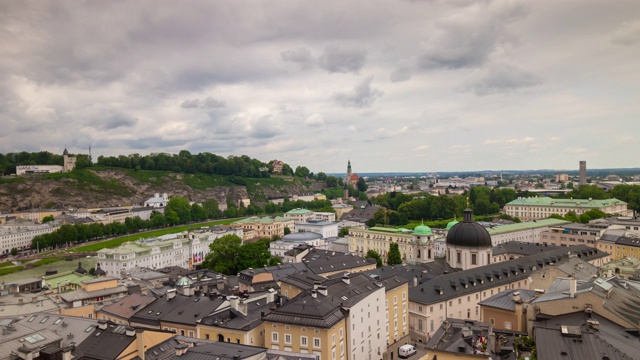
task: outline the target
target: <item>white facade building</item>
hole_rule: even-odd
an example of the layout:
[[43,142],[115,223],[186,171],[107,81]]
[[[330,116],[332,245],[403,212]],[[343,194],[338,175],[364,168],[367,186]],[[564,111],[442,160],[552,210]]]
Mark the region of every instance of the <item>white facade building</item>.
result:
[[55,165],[17,165],[16,168],[16,175],[21,176],[19,175],[32,174],[39,174],[56,173],[63,172],[64,169],[63,166]]
[[103,249],[98,251],[98,258],[102,268],[108,276],[119,278],[130,269],[142,268],[159,269],[170,266],[177,266],[185,268],[193,268],[193,266],[202,262],[209,251],[209,245],[217,238],[225,235],[234,234],[242,238],[242,228],[228,229],[207,229],[200,232],[189,233],[185,232],[125,243],[116,248],[110,249]]
[[338,236],[338,224],[335,222],[330,222],[322,220],[315,219],[311,219],[306,222],[299,222],[295,223],[295,228],[296,232],[313,232],[321,235],[323,238],[336,237]]
[[313,246],[317,248],[325,246],[325,242],[321,235],[313,232],[303,232],[301,233],[294,233],[286,235],[280,240],[271,242],[269,250],[272,255],[282,258],[284,258],[285,253],[297,246],[302,245],[306,245]]
[[167,193],[163,193],[162,196],[158,193],[154,193],[154,197],[150,198],[144,202],[144,207],[166,207],[169,201],[169,198]]
[[9,254],[12,248],[15,248],[19,250],[30,248],[32,240],[35,236],[53,232],[59,227],[51,222],[46,224],[10,225],[5,224],[0,226],[0,255]]
[[549,231],[550,227],[556,227],[563,224],[569,224],[570,222],[564,220],[554,219],[543,219],[535,221],[503,225],[491,228],[487,230],[491,236],[492,245],[495,246],[513,241],[533,243],[540,243],[540,235],[542,232]]

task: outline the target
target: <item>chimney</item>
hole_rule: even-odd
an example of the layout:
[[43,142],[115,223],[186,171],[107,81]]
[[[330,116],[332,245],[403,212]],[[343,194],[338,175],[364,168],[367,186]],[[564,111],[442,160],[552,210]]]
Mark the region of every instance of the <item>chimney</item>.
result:
[[101,330],[106,330],[108,325],[108,324],[107,320],[105,320],[101,319],[103,320],[98,320],[98,328]]
[[342,276],[342,280],[345,284],[350,285],[350,279],[349,277],[350,273],[346,273]]
[[328,296],[328,290],[326,286],[319,286],[317,290],[317,292],[323,295],[324,296]]
[[[142,359],[140,360],[145,360],[145,349],[146,351],[144,331],[136,332],[134,328],[133,330],[135,338],[138,355],[138,357]],[[129,333],[129,332],[128,328],[126,328],[127,337]]]
[[612,269],[608,269],[607,272],[607,278],[611,278],[613,276],[613,272]]
[[518,291],[517,291],[512,294],[513,300],[514,302],[518,303],[522,303],[521,293]]
[[125,332],[126,336],[132,337],[135,336],[136,332],[134,327],[128,326],[125,328]]
[[314,281],[313,289],[316,290],[317,290],[319,286],[321,286],[322,283],[319,281]]
[[167,300],[171,300],[171,299],[175,298],[177,290],[175,289],[169,289],[166,294],[167,296]]
[[216,286],[217,290],[221,292],[222,291],[224,290],[224,280],[221,278],[220,278],[216,280]]
[[62,349],[62,360],[71,360],[72,358],[72,353],[75,348],[75,346],[74,344],[70,344],[68,345]]
[[599,331],[599,323],[597,320],[593,319],[587,319],[587,324],[590,328],[594,330]]
[[317,298],[317,290],[313,289],[311,292],[311,296],[314,298]]
[[240,299],[237,310],[241,313],[246,316],[248,313],[248,305],[245,299]]
[[229,296],[228,299],[230,303],[230,307],[234,309],[234,310],[238,310],[239,303],[239,299],[238,296]]
[[576,279],[573,277],[571,277],[570,280],[570,297],[573,298],[576,296],[577,286],[577,279]]
[[266,302],[269,303],[275,302],[276,295],[277,295],[276,291],[272,288],[269,288],[267,294],[266,298]]
[[413,287],[417,287],[418,285],[418,278],[419,277],[415,276],[413,278]]
[[187,351],[188,346],[185,344],[180,344],[176,346],[175,345],[176,355],[178,357],[186,353]]

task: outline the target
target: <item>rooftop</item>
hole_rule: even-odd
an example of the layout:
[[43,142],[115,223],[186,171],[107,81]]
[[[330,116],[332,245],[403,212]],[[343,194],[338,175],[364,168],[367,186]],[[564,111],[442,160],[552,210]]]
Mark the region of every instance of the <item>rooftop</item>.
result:
[[528,198],[520,198],[512,201],[505,205],[516,206],[535,206],[558,207],[568,207],[591,208],[597,208],[615,205],[623,205],[627,203],[617,199],[594,200],[596,199],[563,199],[547,197],[532,197]]
[[511,224],[498,226],[487,229],[490,235],[495,235],[513,232],[545,227],[557,226],[565,224],[570,224],[570,222],[568,221],[556,219],[542,219],[536,221],[517,223]]

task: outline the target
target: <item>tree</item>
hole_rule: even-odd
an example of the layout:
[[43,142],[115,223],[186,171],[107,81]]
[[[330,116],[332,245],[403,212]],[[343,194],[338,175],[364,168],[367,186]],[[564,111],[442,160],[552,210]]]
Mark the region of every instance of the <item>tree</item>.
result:
[[42,220],[43,225],[45,223],[47,223],[55,220],[53,215],[48,215],[50,216],[45,216]]
[[329,188],[335,188],[339,186],[338,178],[334,176],[328,176],[326,179],[326,183]]
[[356,184],[357,189],[362,192],[366,192],[366,191],[368,188],[368,186],[364,178],[359,178]]
[[15,257],[18,253],[19,252],[17,248],[13,247],[12,249],[11,247],[10,254]]
[[238,273],[238,259],[242,243],[242,239],[235,235],[225,235],[215,240],[210,246],[210,252],[206,255],[202,265],[203,268],[211,269],[211,270],[228,275],[234,275]]
[[310,172],[308,168],[303,166],[297,166],[294,174],[297,177],[301,177],[305,178],[309,176],[310,174]]
[[191,221],[191,206],[188,199],[180,197],[172,197],[169,201],[165,209],[165,214],[167,214],[167,211],[173,211],[179,219],[177,223],[185,223]]
[[239,272],[249,268],[259,268],[264,266],[268,266],[279,263],[279,259],[272,259],[273,257],[269,251],[270,238],[264,238],[257,241],[258,242],[247,243],[241,246],[238,256],[237,268]]
[[205,212],[207,218],[219,218],[222,216],[222,212],[220,211],[218,202],[214,199],[208,199],[202,203],[202,206]]
[[338,236],[340,237],[344,237],[348,235],[349,233],[349,227],[344,227],[340,229]]
[[387,264],[390,265],[395,265],[402,264],[402,258],[400,253],[398,244],[396,243],[391,243],[389,248],[389,252],[387,256]]
[[287,235],[291,234],[291,231],[289,227],[287,225],[284,229],[284,235]]
[[381,257],[379,253],[375,250],[369,249],[364,258],[371,258],[376,260],[376,267],[379,268],[383,266],[383,262]]

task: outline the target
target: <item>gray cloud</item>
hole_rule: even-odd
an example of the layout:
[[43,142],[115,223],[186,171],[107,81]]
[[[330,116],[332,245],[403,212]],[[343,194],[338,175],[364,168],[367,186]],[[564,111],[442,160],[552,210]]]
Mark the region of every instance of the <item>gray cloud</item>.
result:
[[434,34],[426,41],[420,55],[418,65],[426,69],[439,68],[445,68],[456,69],[482,65],[501,42],[509,39],[504,34],[509,24],[524,17],[528,12],[527,4],[521,2],[504,2],[498,3],[477,4],[436,23]]
[[218,100],[209,96],[203,100],[196,99],[190,100],[186,100],[182,103],[180,107],[184,109],[201,108],[208,109],[212,109],[221,108],[225,107],[225,101]]
[[354,48],[341,47],[335,46],[329,46],[324,49],[324,53],[318,60],[319,67],[329,72],[336,73],[345,73],[352,72],[356,73],[364,66],[367,54],[366,51]]
[[507,92],[538,85],[541,81],[536,75],[508,64],[496,64],[489,67],[482,76],[475,80],[469,82],[460,89],[463,91],[469,91],[481,96]]
[[612,43],[620,45],[631,45],[635,44],[640,43],[640,21],[633,22],[624,22],[614,33],[611,38]]
[[370,75],[354,87],[351,91],[343,92],[337,92],[333,94],[333,100],[340,105],[347,107],[367,107],[372,105],[375,100],[384,94],[381,90],[371,87],[371,82],[373,79],[373,75]]
[[130,128],[136,125],[139,120],[135,117],[126,113],[119,109],[107,106],[95,104],[81,109],[68,112],[63,114],[61,118],[76,124],[81,124],[85,126],[90,127],[96,130],[107,131],[123,128]]
[[300,67],[304,69],[312,67],[314,63],[310,50],[306,48],[302,47],[297,49],[291,50],[287,50],[280,53],[282,61],[289,62],[297,63]]

